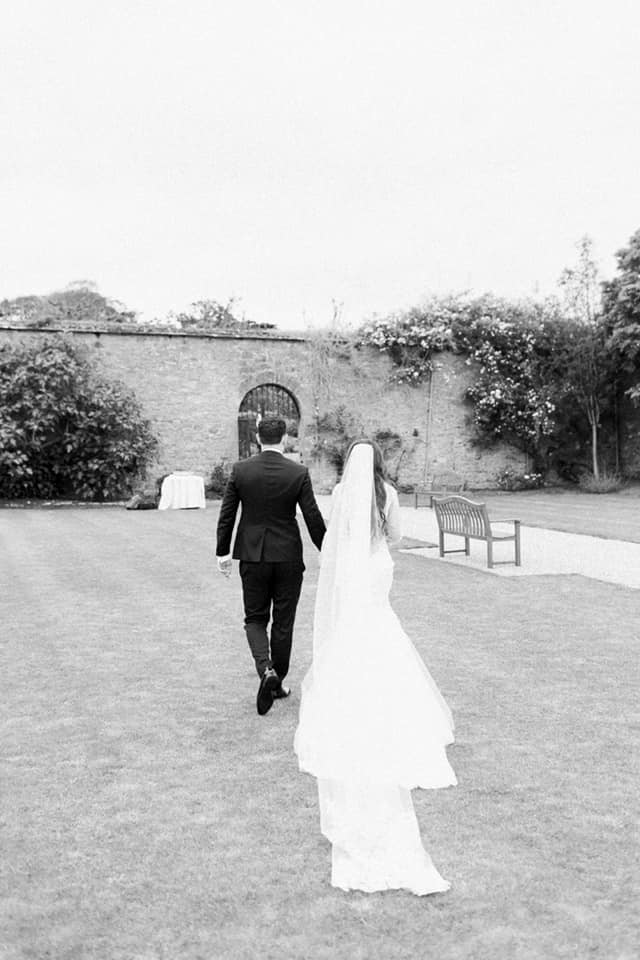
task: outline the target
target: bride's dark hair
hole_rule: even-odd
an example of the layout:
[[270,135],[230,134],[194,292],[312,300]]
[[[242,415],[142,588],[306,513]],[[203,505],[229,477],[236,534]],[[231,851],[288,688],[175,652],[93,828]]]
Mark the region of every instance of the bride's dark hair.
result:
[[366,438],[354,440],[349,447],[345,459],[345,467],[353,448],[359,444],[365,444],[371,446],[373,450],[373,470],[375,497],[375,501],[372,506],[371,529],[371,537],[374,541],[383,534],[386,526],[386,520],[384,511],[386,502],[385,482],[389,483],[382,451],[379,445],[373,440]]

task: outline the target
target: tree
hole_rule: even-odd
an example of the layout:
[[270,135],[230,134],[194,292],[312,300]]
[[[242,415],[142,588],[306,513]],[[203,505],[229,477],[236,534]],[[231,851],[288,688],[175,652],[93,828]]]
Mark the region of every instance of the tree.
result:
[[618,276],[603,285],[603,311],[609,334],[611,347],[619,363],[621,371],[625,378],[626,394],[636,401],[640,401],[640,229],[630,237],[629,245],[617,252]]
[[234,310],[237,302],[232,298],[224,305],[213,299],[204,299],[192,303],[187,311],[176,313],[171,312],[168,316],[171,322],[179,325],[181,329],[192,331],[212,332],[235,331],[243,331],[253,329],[273,329],[276,325],[268,323],[259,323],[243,318],[236,317]]
[[6,323],[24,326],[30,326],[35,318],[41,315],[43,298],[35,295],[19,296],[11,300],[5,299],[0,301],[0,320]]
[[106,500],[130,493],[136,481],[142,477],[155,449],[156,441],[134,395],[122,384],[105,379],[87,353],[62,337],[55,337],[36,344],[7,344],[0,348],[0,496],[51,498],[69,496],[85,499]]
[[0,301],[0,318],[11,323],[36,328],[59,327],[70,327],[135,323],[136,314],[117,301],[109,299],[99,293],[95,284],[90,281],[83,280],[69,284],[64,289],[53,292],[45,296],[31,295]]
[[598,267],[593,257],[593,245],[589,237],[585,236],[577,243],[578,259],[575,267],[564,269],[560,279],[560,285],[563,295],[566,320],[558,373],[565,385],[564,394],[565,402],[577,402],[587,419],[590,431],[593,476],[597,479],[600,475],[599,454],[599,437],[603,412],[612,405],[615,392],[615,378],[614,359],[603,317],[601,302],[601,285],[598,274]]

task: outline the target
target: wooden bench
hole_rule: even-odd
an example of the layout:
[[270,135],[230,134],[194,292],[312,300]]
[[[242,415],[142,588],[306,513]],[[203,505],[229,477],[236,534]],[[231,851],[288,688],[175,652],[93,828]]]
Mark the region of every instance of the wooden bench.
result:
[[[486,504],[472,501],[460,495],[442,498],[432,498],[439,529],[439,549],[440,557],[444,557],[445,553],[464,552],[468,557],[470,553],[470,539],[484,540],[487,544],[487,568],[492,568],[495,563],[508,563],[512,561],[493,561],[493,546],[495,542],[513,541],[515,550],[515,566],[521,566],[520,520],[489,520]],[[465,547],[459,550],[445,550],[444,540],[445,534],[464,537]],[[504,535],[494,533],[491,526],[496,523],[514,523],[514,534]]]
[[420,505],[419,501],[421,497],[428,497],[429,506],[433,509],[433,500],[436,495],[443,496],[463,491],[465,487],[465,482],[459,475],[452,471],[445,471],[434,475],[423,483],[416,486],[414,490],[414,508],[417,509]]

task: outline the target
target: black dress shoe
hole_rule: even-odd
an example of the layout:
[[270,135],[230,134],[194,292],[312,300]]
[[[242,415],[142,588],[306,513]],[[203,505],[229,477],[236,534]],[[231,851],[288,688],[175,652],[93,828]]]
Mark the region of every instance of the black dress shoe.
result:
[[275,692],[280,686],[280,680],[275,671],[271,668],[267,668],[261,679],[257,697],[257,711],[259,715],[264,715],[272,708]]
[[288,697],[291,693],[291,689],[281,684],[274,692],[273,695],[273,699],[280,699]]

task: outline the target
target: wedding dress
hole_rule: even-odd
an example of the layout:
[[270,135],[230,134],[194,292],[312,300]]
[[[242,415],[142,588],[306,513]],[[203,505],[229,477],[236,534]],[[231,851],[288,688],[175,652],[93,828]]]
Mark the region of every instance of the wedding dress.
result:
[[[362,443],[353,448],[342,479],[333,494],[331,517],[323,544],[314,619],[313,662],[303,682],[299,723],[294,742],[300,768],[318,779],[321,831],[332,843],[332,884],[338,888],[371,891],[404,888],[420,895],[447,890],[450,884],[440,875],[423,847],[410,793],[411,788],[441,788],[457,783],[444,747],[453,742],[453,720],[448,707],[389,603],[394,565],[384,536],[371,540],[372,513],[375,509],[372,446]],[[387,536],[399,541],[399,509],[396,491],[388,484],[385,510]]]

